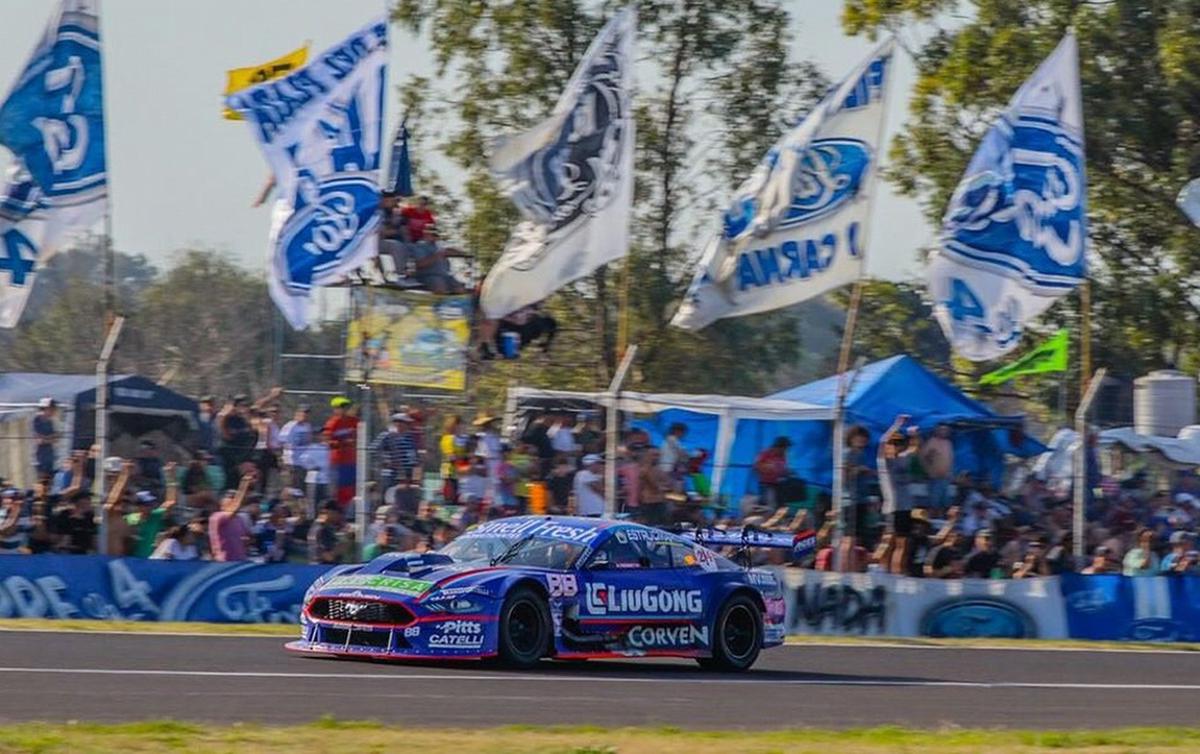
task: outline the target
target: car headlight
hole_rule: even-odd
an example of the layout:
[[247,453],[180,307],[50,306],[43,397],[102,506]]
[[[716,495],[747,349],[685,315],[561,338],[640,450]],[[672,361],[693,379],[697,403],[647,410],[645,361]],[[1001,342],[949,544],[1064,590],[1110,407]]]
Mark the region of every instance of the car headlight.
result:
[[480,587],[456,588],[436,591],[427,596],[421,603],[424,608],[432,612],[439,612],[459,614],[466,614],[486,611],[488,602],[493,599],[491,593]]

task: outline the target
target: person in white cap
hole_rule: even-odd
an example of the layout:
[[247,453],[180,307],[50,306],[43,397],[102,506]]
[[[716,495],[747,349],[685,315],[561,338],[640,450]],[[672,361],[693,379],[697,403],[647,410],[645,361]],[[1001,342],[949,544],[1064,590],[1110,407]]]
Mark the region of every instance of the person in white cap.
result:
[[602,472],[604,462],[601,456],[594,454],[589,454],[582,459],[582,469],[576,473],[573,484],[576,515],[586,517],[599,517],[603,515],[605,510],[604,481]]

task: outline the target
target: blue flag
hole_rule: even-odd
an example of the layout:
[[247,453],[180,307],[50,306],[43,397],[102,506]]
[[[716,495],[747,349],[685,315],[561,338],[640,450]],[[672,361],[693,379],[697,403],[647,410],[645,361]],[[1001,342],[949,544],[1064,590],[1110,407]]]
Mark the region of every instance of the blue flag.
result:
[[405,120],[398,128],[392,148],[388,185],[390,191],[398,195],[407,197],[413,195],[411,168],[408,145],[409,134],[407,129]]
[[101,51],[98,26],[98,0],[62,0],[25,66],[0,108],[0,144],[13,151],[15,159],[0,193],[0,327],[12,327],[17,323],[30,293],[37,267],[45,263],[69,234],[94,224],[107,212],[107,187]]
[[1086,194],[1083,123],[1077,45],[1074,35],[1069,33],[1012,98],[1008,107],[984,137],[953,196],[944,218],[941,248],[931,257],[928,269],[930,293],[935,303],[935,314],[955,352],[977,362],[1003,356],[1017,347],[1027,323],[1085,280]]
[[233,94],[225,102],[230,109],[244,114],[273,170],[280,198],[276,202],[269,241],[272,256],[268,279],[270,295],[294,329],[303,329],[309,322],[312,288],[336,282],[376,255],[380,191],[379,177],[388,46],[388,20],[382,16],[315,57],[309,64],[285,76]]

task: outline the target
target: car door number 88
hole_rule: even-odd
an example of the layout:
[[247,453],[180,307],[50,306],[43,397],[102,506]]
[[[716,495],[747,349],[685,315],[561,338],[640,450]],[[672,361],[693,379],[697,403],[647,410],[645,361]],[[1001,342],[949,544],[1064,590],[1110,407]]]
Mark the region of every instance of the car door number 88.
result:
[[575,574],[547,574],[547,583],[551,597],[575,597],[578,593],[578,586]]

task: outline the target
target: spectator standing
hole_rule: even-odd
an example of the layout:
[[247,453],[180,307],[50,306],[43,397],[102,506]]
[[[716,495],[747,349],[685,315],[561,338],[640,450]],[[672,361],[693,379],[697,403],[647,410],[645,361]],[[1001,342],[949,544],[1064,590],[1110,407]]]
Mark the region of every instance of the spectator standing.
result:
[[862,538],[866,536],[868,527],[868,501],[871,479],[875,472],[867,464],[867,448],[871,439],[867,429],[859,424],[850,428],[847,433],[844,454],[843,472],[845,477],[844,501],[842,513],[841,566],[843,570],[847,569]]
[[39,400],[38,405],[39,409],[32,421],[32,429],[35,437],[34,460],[36,475],[39,481],[48,482],[55,473],[56,457],[55,446],[59,438],[59,434],[55,420],[57,413],[57,405],[54,399],[46,397]]
[[330,471],[335,487],[335,501],[345,509],[355,497],[357,453],[357,430],[359,419],[353,412],[353,404],[347,397],[337,396],[330,401],[333,414],[324,427],[324,434],[329,450]]
[[548,429],[547,434],[550,440],[552,449],[555,454],[562,454],[574,459],[578,454],[580,449],[575,437],[573,418],[568,415],[563,415]]
[[775,439],[771,446],[760,453],[753,464],[754,470],[758,478],[762,503],[766,507],[775,508],[782,503],[789,502],[780,499],[780,485],[790,474],[787,455],[789,449],[792,445],[791,440],[783,435]]
[[1115,574],[1120,573],[1120,570],[1112,560],[1112,553],[1109,547],[1101,545],[1095,549],[1091,563],[1080,572],[1084,575],[1092,575]]
[[396,413],[391,416],[391,426],[377,437],[372,448],[378,455],[381,488],[385,491],[398,484],[410,484],[415,481],[418,462],[418,453],[411,429],[411,417],[406,413]]
[[963,550],[966,539],[960,532],[952,531],[941,543],[928,551],[924,566],[924,575],[929,578],[947,579],[961,577],[964,573]]
[[135,468],[135,477],[132,484],[138,491],[149,491],[160,497],[164,488],[164,466],[158,450],[154,443],[149,440],[142,440],[139,444],[139,450]]
[[280,563],[288,561],[291,540],[293,528],[288,518],[288,507],[282,502],[277,500],[270,507],[267,517],[254,526],[254,539],[257,552],[264,562],[271,563]]
[[502,445],[498,430],[499,418],[485,413],[479,416],[474,423],[479,431],[476,455],[485,459],[489,486],[489,494],[494,497],[499,483],[499,474],[502,457]]
[[982,578],[1003,578],[1003,573],[999,570],[1000,556],[996,549],[993,533],[990,529],[980,529],[975,536],[975,547],[968,555],[964,564],[964,573],[965,577]]
[[1188,553],[1194,551],[1194,536],[1189,532],[1180,530],[1172,533],[1169,540],[1171,551],[1162,558],[1160,569],[1164,575],[1177,575],[1189,572],[1194,568],[1195,562],[1188,563]]
[[237,491],[227,491],[220,509],[209,517],[209,541],[212,552],[213,560],[224,562],[244,561],[248,557],[247,544],[252,529],[240,512],[246,502],[249,491],[255,480],[252,472],[242,476]]
[[939,424],[935,429],[932,437],[922,443],[919,455],[921,465],[927,480],[929,503],[931,507],[939,510],[945,507],[948,500],[949,485],[953,475],[954,465],[954,450],[949,425]]
[[642,455],[639,471],[638,485],[639,493],[639,520],[647,525],[658,526],[664,525],[667,521],[668,508],[667,493],[671,491],[672,478],[660,465],[659,450],[649,447]]
[[165,467],[167,482],[165,500],[160,504],[156,493],[148,488],[137,492],[135,498],[137,505],[136,510],[124,516],[133,540],[128,554],[137,557],[148,558],[155,551],[158,535],[168,524],[171,513],[178,501],[178,488],[175,464],[171,463]]
[[336,501],[326,501],[316,521],[309,529],[308,537],[309,561],[316,564],[340,564],[348,558],[351,544],[343,523],[342,508]]
[[909,471],[912,456],[917,450],[914,444],[915,433],[911,433],[906,437],[899,432],[909,419],[908,415],[900,414],[886,432],[879,446],[877,461],[880,489],[883,501],[882,511],[892,536],[892,547],[889,561],[881,564],[885,571],[896,574],[906,573],[913,525],[912,516],[913,504],[909,489]]
[[105,554],[115,557],[123,557],[129,553],[129,542],[130,529],[125,515],[133,512],[131,507],[132,493],[129,486],[134,474],[135,464],[131,461],[123,461],[118,458],[109,458],[104,465],[109,466],[109,461],[115,461],[118,465],[118,471],[109,489],[109,493],[103,505],[102,514],[105,524]]
[[280,457],[282,449],[281,430],[279,423],[279,406],[273,403],[260,411],[253,421],[257,436],[253,460],[258,473],[258,492],[265,494],[270,484],[271,475],[280,469]]
[[443,425],[443,430],[439,440],[438,447],[440,456],[439,471],[442,481],[442,497],[447,502],[454,502],[457,498],[458,488],[456,460],[461,456],[465,445],[465,440],[462,436],[462,426],[463,422],[461,416],[452,415],[447,417]]
[[304,490],[306,486],[307,467],[305,463],[305,455],[314,441],[312,425],[309,420],[310,408],[306,403],[298,406],[291,420],[280,429],[279,440],[282,447],[282,459],[287,478],[287,487]]
[[663,443],[659,459],[659,465],[662,470],[674,477],[682,464],[686,461],[688,455],[683,443],[683,439],[687,434],[687,426],[678,422],[670,425],[667,435]]
[[1143,528],[1138,531],[1137,538],[1138,546],[1130,550],[1125,556],[1123,562],[1122,573],[1126,576],[1148,576],[1157,575],[1160,569],[1159,558],[1154,551],[1155,535],[1153,531],[1147,528]]
[[199,401],[197,437],[197,450],[212,454],[216,452],[219,431],[216,424],[215,399],[212,395],[203,395]]
[[61,534],[60,551],[72,554],[85,554],[95,551],[97,530],[91,492],[86,489],[77,489],[64,494],[70,506],[59,511],[55,518],[54,528]]
[[575,500],[575,515],[586,517],[599,517],[604,514],[606,502],[604,494],[603,465],[603,459],[598,455],[592,454],[582,458],[582,468],[575,476],[573,483],[573,489]]
[[218,453],[221,459],[226,480],[240,479],[243,470],[242,465],[251,461],[257,441],[257,436],[251,422],[250,412],[251,408],[248,396],[238,395],[222,409],[217,418],[217,426],[220,438]]

